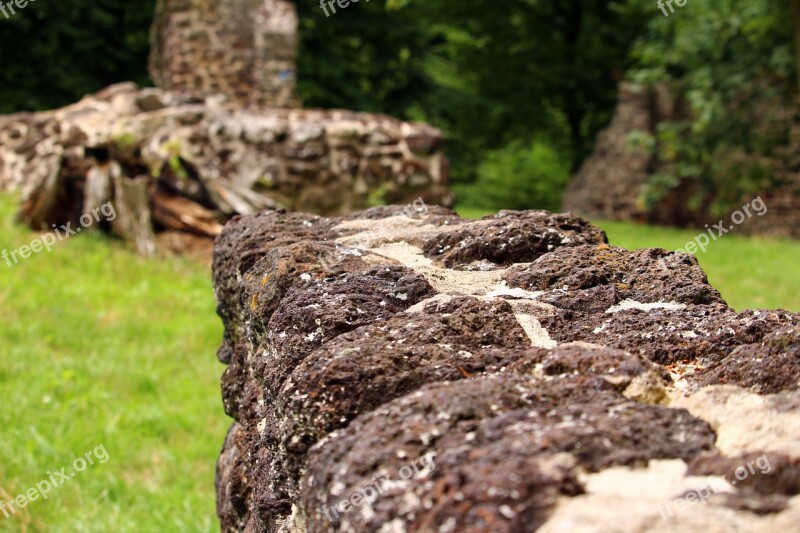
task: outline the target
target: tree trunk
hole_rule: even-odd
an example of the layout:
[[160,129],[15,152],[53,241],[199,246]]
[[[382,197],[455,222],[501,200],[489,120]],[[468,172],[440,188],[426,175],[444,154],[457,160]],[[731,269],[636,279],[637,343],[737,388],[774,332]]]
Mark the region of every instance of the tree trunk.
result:
[[134,243],[136,249],[139,254],[146,257],[153,256],[156,250],[156,243],[152,227],[152,223],[148,192],[151,180],[148,176],[141,176],[134,179],[125,178],[121,171],[112,173],[114,184],[114,202],[116,217],[112,223],[113,231],[128,241]]

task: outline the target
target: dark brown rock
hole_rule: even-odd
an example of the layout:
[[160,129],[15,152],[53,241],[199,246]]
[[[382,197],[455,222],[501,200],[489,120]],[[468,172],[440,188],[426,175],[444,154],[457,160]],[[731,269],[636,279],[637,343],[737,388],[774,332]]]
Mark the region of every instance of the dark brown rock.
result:
[[552,214],[546,211],[526,212],[503,211],[496,215],[463,225],[459,230],[441,236],[431,240],[423,248],[427,256],[434,258],[445,266],[451,268],[463,268],[475,262],[488,261],[497,265],[509,266],[513,263],[531,262],[559,247],[607,243],[607,238],[604,232],[580,218],[566,214]]
[[666,364],[687,361],[705,364],[724,359],[737,347],[759,342],[772,331],[790,326],[796,328],[800,325],[800,321],[796,315],[780,311],[748,311],[737,314],[722,304],[709,305],[690,305],[676,309],[654,308],[650,310],[628,309],[612,313],[586,313],[560,309],[552,316],[542,318],[542,324],[549,332],[552,338],[560,342],[580,341],[600,344],[642,355],[657,363]]
[[[437,530],[451,523],[455,531],[529,531],[544,522],[558,495],[575,495],[583,492],[573,470],[578,464],[592,471],[618,464],[634,465],[655,458],[690,458],[713,447],[714,435],[708,425],[682,411],[631,403],[600,380],[577,377],[538,380],[497,374],[483,378],[430,386],[365,415],[312,450],[307,470],[313,473],[303,482],[306,515],[311,518],[309,531],[343,530],[374,531],[394,521],[403,531]],[[372,477],[387,475],[390,488],[364,512],[353,511],[331,520],[324,511],[372,482]],[[401,470],[419,457],[430,457],[435,467],[403,483]],[[559,461],[557,453],[572,453],[577,464]],[[342,487],[332,495],[329,487]]]
[[[784,311],[732,311],[709,284],[696,261],[657,250],[630,252],[604,245],[605,236],[593,226],[570,215],[512,212],[470,223],[444,209],[388,206],[334,219],[278,212],[232,220],[218,239],[214,267],[215,286],[226,333],[218,356],[227,366],[222,378],[223,409],[236,421],[219,458],[217,483],[218,509],[223,531],[273,532],[304,531],[531,531],[559,517],[566,502],[593,502],[591,478],[613,468],[632,476],[646,468],[666,486],[675,486],[675,478],[658,478],[659,464],[691,463],[689,474],[699,476],[729,475],[736,461],[758,460],[765,437],[760,426],[731,416],[728,405],[766,414],[777,432],[791,433],[800,407],[796,389],[798,316]],[[763,519],[763,532],[791,520],[800,449],[783,437],[771,446],[772,475],[753,476],[730,493],[713,495],[706,510],[722,504],[735,520]],[[599,512],[597,528],[610,529],[626,522],[625,484],[614,524],[602,522],[608,511]],[[658,503],[649,508],[630,506],[640,524],[658,517]],[[681,493],[665,491],[662,502],[673,520],[689,525],[670,505]],[[740,431],[754,431],[752,449],[747,438],[731,434],[733,424]],[[763,394],[762,411],[756,410],[753,394]]]
[[282,385],[285,378],[305,357],[325,342],[362,326],[383,321],[403,310],[434,294],[433,290],[423,277],[404,267],[374,267],[363,274],[343,274],[337,278],[314,281],[310,279],[302,286],[291,288],[268,323],[270,351],[277,356],[266,362],[263,376],[267,385],[275,390]]
[[735,457],[728,457],[717,455],[699,457],[689,464],[689,473],[693,475],[719,475],[724,477],[728,483],[741,489],[757,492],[765,495],[776,494],[791,496],[800,494],[800,458],[790,458],[784,454],[771,452],[765,453],[754,452]]
[[782,329],[768,334],[761,342],[738,347],[723,359],[712,363],[698,376],[698,383],[702,385],[723,384],[736,384],[763,394],[770,394],[785,391],[792,391],[800,388],[800,327],[796,326]]
[[[567,293],[554,302],[557,306],[580,311],[583,303],[568,303],[567,295],[576,295],[580,299],[613,301],[612,305],[624,299],[631,299],[642,303],[669,302],[692,304],[706,304],[725,303],[718,291],[709,285],[706,275],[693,257],[685,256],[681,264],[671,261],[672,253],[664,250],[652,249],[631,251],[602,244],[598,246],[586,246],[559,248],[539,259],[533,265],[512,267],[504,277],[510,287],[519,287],[530,291],[543,290],[560,290]],[[601,292],[596,291],[586,294],[581,291],[600,288],[607,289]]]

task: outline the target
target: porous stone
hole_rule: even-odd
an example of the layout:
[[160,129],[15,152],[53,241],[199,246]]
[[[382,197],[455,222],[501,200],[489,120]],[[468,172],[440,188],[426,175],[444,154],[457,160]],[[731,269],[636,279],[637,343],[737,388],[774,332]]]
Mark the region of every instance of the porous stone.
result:
[[[220,456],[217,481],[218,509],[223,531],[304,532],[353,531],[532,531],[599,530],[638,531],[647,523],[664,532],[697,525],[742,523],[757,532],[792,523],[800,511],[795,480],[800,453],[796,443],[800,413],[796,367],[800,316],[782,311],[732,311],[693,259],[671,260],[666,250],[629,251],[607,245],[605,233],[578,217],[540,212],[508,212],[467,222],[441,207],[416,216],[406,208],[389,206],[335,218],[278,211],[233,219],[218,239],[213,272],[219,309],[226,332],[218,357],[228,366],[223,376],[223,408],[235,420]],[[709,486],[708,505],[679,510],[676,500]],[[740,466],[767,460],[773,468],[753,470],[740,486],[727,482]],[[624,492],[634,487],[644,495],[640,502]]]

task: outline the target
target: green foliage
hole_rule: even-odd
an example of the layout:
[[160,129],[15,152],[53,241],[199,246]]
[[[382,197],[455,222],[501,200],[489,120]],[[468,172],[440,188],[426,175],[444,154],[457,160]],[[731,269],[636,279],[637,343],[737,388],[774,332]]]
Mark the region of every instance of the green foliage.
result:
[[514,143],[506,147],[489,153],[478,169],[478,180],[471,186],[462,188],[463,203],[481,208],[493,208],[499,206],[509,209],[544,209],[554,211],[558,210],[562,193],[570,178],[569,160],[550,145],[544,142],[535,142],[531,144]]
[[644,198],[646,205],[653,205],[671,190],[688,182],[692,183],[693,196],[685,200],[701,209],[710,201],[708,208],[712,213],[720,213],[740,202],[742,198],[771,187],[771,179],[782,172],[781,148],[788,142],[787,134],[792,125],[791,91],[793,75],[792,32],[789,3],[782,0],[710,0],[702,4],[690,3],[669,17],[654,17],[632,52],[638,64],[629,73],[634,80],[650,84],[665,83],[677,93],[677,104],[686,110],[672,122],[662,124],[657,134],[657,154],[668,173],[653,176]]
[[189,175],[182,163],[181,157],[177,155],[173,155],[168,158],[168,163],[174,175],[180,179],[185,180],[189,178]]
[[384,206],[388,203],[386,198],[389,190],[387,185],[383,185],[374,189],[370,192],[368,197],[367,202],[370,207],[375,207]]
[[[573,169],[591,149],[595,135],[608,122],[615,103],[616,80],[629,64],[628,51],[641,26],[645,10],[633,0],[568,0],[563,2],[534,0],[475,0],[469,3],[440,0],[412,1],[402,0],[359,2],[326,17],[316,0],[297,1],[300,29],[299,92],[306,106],[381,112],[407,119],[429,122],[445,130],[454,182],[464,184],[477,180],[477,169],[486,155],[507,145],[545,138],[569,148],[562,153]],[[0,49],[4,50],[0,75],[0,112],[46,109],[66,105],[111,83],[130,80],[147,85],[148,32],[155,0],[131,4],[118,0],[74,0],[68,3],[34,2],[8,21],[0,21]]]
[[77,101],[84,95],[116,82],[133,81],[143,85],[150,84],[146,70],[149,45],[149,25],[153,16],[155,0],[131,2],[123,0],[73,0],[69,2],[56,2],[40,0],[29,4],[8,19],[0,15],[0,113],[48,109],[63,106]]
[[632,51],[638,65],[630,72],[634,80],[647,83],[670,81],[680,82],[695,115],[693,130],[699,132],[709,128],[725,113],[725,105],[741,88],[759,75],[769,73],[787,78],[793,74],[792,31],[789,13],[789,3],[784,0],[707,0],[702,3],[688,4],[673,16],[668,17],[654,16],[645,32]]
[[[673,88],[684,116],[662,127],[653,140],[637,139],[639,149],[654,149],[670,174],[656,177],[644,201],[652,204],[686,180],[695,182],[693,203],[705,206],[714,192],[712,208],[720,209],[752,190],[762,188],[781,171],[791,118],[787,114],[789,81],[793,73],[792,32],[788,2],[781,0],[709,0],[702,4],[690,3],[665,18],[651,0],[472,0],[377,0],[355,3],[327,18],[316,0],[296,0],[300,21],[299,92],[307,107],[341,108],[384,113],[432,123],[445,131],[454,181],[462,190],[485,174],[477,188],[484,192],[503,180],[486,178],[488,166],[481,163],[492,154],[531,145],[534,139],[556,147],[572,172],[591,151],[597,133],[607,125],[616,102],[617,82],[627,76],[646,83],[666,82]],[[7,21],[0,17],[0,113],[62,106],[109,84],[128,80],[147,85],[148,34],[155,0],[132,4],[117,0],[76,0],[66,3],[34,2]],[[562,182],[553,181],[541,201],[551,203]],[[465,198],[505,198],[502,190],[487,194],[467,194]]]
[[132,133],[128,132],[122,132],[113,136],[112,141],[117,149],[122,151],[126,151],[131,149],[136,146],[137,140],[136,136]]
[[477,168],[487,154],[513,143],[527,144],[533,139],[550,138],[553,143],[570,147],[562,153],[572,169],[591,151],[595,134],[606,125],[615,104],[617,77],[629,66],[628,51],[644,20],[644,8],[631,0],[570,0],[566,2],[529,0],[453,2],[448,0],[360,2],[326,19],[316,2],[299,2],[301,26],[300,94],[310,107],[336,107],[387,112],[402,118],[429,122],[445,130],[455,183],[467,184],[477,179]]
[[639,130],[629,132],[627,140],[626,147],[628,151],[642,153],[650,155],[654,153],[656,149],[656,140],[654,136],[648,132]]
[[424,58],[432,38],[430,30],[420,21],[417,13],[406,11],[388,11],[383,1],[359,2],[326,17],[316,0],[296,1],[300,23],[299,91],[306,106],[388,113],[392,115],[404,116],[408,108],[434,88],[431,80],[424,68]]

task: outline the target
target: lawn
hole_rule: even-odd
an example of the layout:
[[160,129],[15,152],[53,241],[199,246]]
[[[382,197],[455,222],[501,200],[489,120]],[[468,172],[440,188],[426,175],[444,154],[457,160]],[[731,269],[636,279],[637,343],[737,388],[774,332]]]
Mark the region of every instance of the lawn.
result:
[[[218,379],[223,368],[213,357],[223,331],[217,317],[208,267],[182,259],[141,260],[120,243],[96,234],[82,234],[11,267],[0,259],[0,396],[5,401],[0,414],[0,503],[27,492],[62,467],[72,470],[74,460],[102,445],[108,454],[107,462],[95,464],[9,518],[0,511],[0,532],[52,530],[86,532],[127,531],[218,531],[214,508],[214,464],[229,421],[222,412]],[[796,268],[800,261],[800,243],[751,239],[730,235],[716,242],[700,259],[711,280],[735,308],[776,307],[800,311],[800,283]],[[614,223],[601,223],[613,243],[627,247],[682,247],[696,232]],[[11,223],[16,202],[10,196],[0,194],[0,251],[30,243],[38,235]]]
[[[0,510],[0,531],[219,531],[214,509],[214,465],[229,421],[222,411],[218,380],[223,368],[213,357],[223,332],[215,308],[209,270],[200,264],[174,258],[148,262],[137,257],[120,244],[98,235],[82,234],[11,267],[0,259],[0,396],[5,401],[0,414],[0,502],[24,493],[65,466],[70,472],[74,460],[102,445],[108,453],[107,463],[90,466],[59,487],[52,489],[47,500],[37,499],[8,519]],[[15,249],[32,241],[37,235],[11,223],[14,199],[0,194],[0,249]]]
[[[781,308],[800,313],[800,242],[794,241],[739,236],[732,232],[711,243],[705,253],[698,252],[697,257],[708,276],[710,283],[718,289],[729,304],[737,310],[752,308]],[[688,241],[692,240],[702,231],[649,226],[623,222],[611,222],[593,221],[607,232],[611,244],[631,249],[648,248],[682,249]],[[477,218],[487,213],[479,210],[468,209],[459,209],[459,213],[470,218]]]

